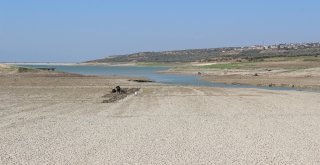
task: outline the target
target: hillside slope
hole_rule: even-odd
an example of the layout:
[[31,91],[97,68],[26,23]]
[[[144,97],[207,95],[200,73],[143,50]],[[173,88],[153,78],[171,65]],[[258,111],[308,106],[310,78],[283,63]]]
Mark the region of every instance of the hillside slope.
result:
[[223,48],[201,49],[180,50],[174,51],[152,52],[143,52],[125,55],[113,56],[108,57],[101,59],[89,61],[87,62],[94,63],[101,63],[134,62],[200,62],[223,61],[237,59],[245,59],[252,60],[261,58],[283,56],[313,56],[320,55],[320,46],[315,46],[313,47],[291,48],[284,47],[284,48],[265,49],[263,48],[245,48],[233,47]]

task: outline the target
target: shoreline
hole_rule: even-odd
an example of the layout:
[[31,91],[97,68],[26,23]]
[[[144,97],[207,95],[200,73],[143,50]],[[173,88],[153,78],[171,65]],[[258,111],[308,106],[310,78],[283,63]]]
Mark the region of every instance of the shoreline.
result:
[[[249,164],[263,162],[271,164],[277,163],[300,164],[319,162],[319,148],[316,142],[320,140],[319,131],[319,93],[300,91],[290,91],[266,90],[254,88],[229,88],[186,86],[177,86],[155,83],[136,83],[125,78],[93,76],[59,76],[52,74],[26,73],[15,73],[0,78],[0,130],[6,133],[0,134],[0,164],[131,164],[137,162],[141,164],[199,164],[199,154],[203,164],[231,164],[236,161],[240,164]],[[125,97],[116,97],[109,92],[118,85],[125,89],[138,90],[136,95],[130,93]]]
[[[179,164],[183,162],[187,164],[198,164],[200,154],[202,163],[230,164],[236,160],[239,164],[249,164],[262,161],[276,163],[285,162],[292,164],[310,163],[319,161],[319,153],[318,146],[314,146],[320,137],[318,131],[313,131],[319,129],[318,108],[320,106],[318,93],[290,91],[273,91],[258,89],[232,89],[208,87],[182,86],[174,86],[150,83],[142,84],[122,79],[99,77],[77,77],[9,76],[0,78],[0,130],[5,133],[0,135],[0,164],[7,164],[118,164],[130,164],[135,161],[144,164],[159,164],[168,163]],[[130,95],[115,102],[101,103],[108,98],[103,98],[117,85],[126,88],[140,88],[137,95]],[[270,155],[271,151],[278,156]],[[284,158],[288,154],[288,159]]]
[[[162,71],[158,73],[165,74],[190,75],[199,76],[203,80],[210,82],[217,83],[222,83],[232,85],[249,85],[259,87],[282,87],[304,89],[313,89],[320,90],[320,68],[314,68],[295,71],[289,71],[284,69],[280,69],[269,71],[266,69],[244,70],[239,70],[227,69],[229,70],[221,69],[210,69],[188,68],[181,68],[173,68],[166,71]],[[200,71],[201,75],[197,75]]]
[[[163,71],[159,71],[156,73],[163,74],[190,75],[195,76],[199,76],[201,80],[214,83],[221,83],[229,85],[237,85],[252,86],[252,88],[267,87],[281,87],[291,89],[313,91],[311,90],[319,91],[320,87],[320,68],[312,68],[305,72],[299,71],[296,73],[281,69],[269,71],[265,69],[245,70],[232,70],[210,69],[204,69],[185,67],[175,67],[171,66],[168,70]],[[107,64],[109,65],[103,64],[95,65],[87,64],[72,64],[72,66],[123,66],[133,66],[137,67],[142,66],[137,64],[133,65],[131,64]],[[151,79],[143,77],[136,77],[109,75],[112,77],[125,77],[131,80],[139,79],[142,81],[147,81]],[[192,64],[198,66],[206,66],[208,65],[202,64]],[[50,72],[56,74],[60,72]],[[202,75],[197,75],[199,71]],[[185,63],[183,66],[187,66]],[[73,75],[69,73],[65,74]]]

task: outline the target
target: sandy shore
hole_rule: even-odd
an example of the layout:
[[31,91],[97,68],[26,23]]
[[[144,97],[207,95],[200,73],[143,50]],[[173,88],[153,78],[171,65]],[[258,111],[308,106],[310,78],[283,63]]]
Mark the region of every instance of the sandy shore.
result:
[[[286,61],[268,62],[246,63],[234,63],[235,66],[239,65],[239,69],[208,68],[203,67],[198,64],[192,64],[188,66],[174,68],[162,73],[175,74],[188,74],[197,75],[199,71],[201,74],[201,78],[208,81],[215,82],[230,84],[240,84],[244,85],[265,86],[289,87],[300,88],[315,89],[320,90],[320,60],[309,62],[303,61]],[[201,65],[211,65],[211,64],[205,63]],[[217,65],[222,65],[221,64],[212,64],[212,66]]]
[[320,90],[320,68],[311,68],[313,69],[308,69],[296,71],[289,72],[286,70],[276,70],[272,71],[260,70],[254,70],[250,71],[246,70],[231,70],[223,72],[219,71],[215,73],[203,74],[202,79],[213,82],[217,82],[229,84],[241,84],[245,85],[266,86],[288,87],[299,88],[313,89]]
[[[0,164],[320,164],[320,158],[320,97],[319,93],[291,91],[276,91],[253,89],[231,89],[181,86],[177,87],[150,83],[142,84],[131,82],[121,78],[62,76],[35,76],[1,75],[0,80]],[[137,87],[141,88],[137,97],[132,95],[115,103],[103,104],[102,96],[109,92],[116,84],[125,87]]]

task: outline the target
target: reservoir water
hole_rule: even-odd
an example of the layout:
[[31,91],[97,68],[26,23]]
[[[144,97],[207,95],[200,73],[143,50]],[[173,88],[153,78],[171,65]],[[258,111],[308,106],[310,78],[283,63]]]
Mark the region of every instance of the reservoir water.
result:
[[147,78],[156,82],[175,85],[181,85],[204,86],[218,87],[231,88],[258,88],[274,90],[297,90],[297,89],[282,87],[259,87],[247,85],[232,85],[221,83],[209,82],[201,79],[201,77],[197,75],[189,75],[167,74],[163,74],[158,72],[165,71],[171,67],[153,66],[95,66],[73,65],[49,65],[19,65],[19,66],[35,68],[56,68],[56,71],[86,75],[98,75],[117,76],[142,77]]

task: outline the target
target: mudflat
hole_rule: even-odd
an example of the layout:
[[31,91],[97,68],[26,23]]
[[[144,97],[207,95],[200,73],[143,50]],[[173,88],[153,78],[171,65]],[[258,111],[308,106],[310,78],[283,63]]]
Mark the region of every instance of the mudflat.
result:
[[[104,77],[68,76],[30,75],[13,74],[0,76],[0,164],[136,164],[306,164],[320,164],[320,93],[297,91],[278,91],[255,89],[231,89],[187,86],[171,86],[153,83],[136,83],[124,78]],[[128,88],[140,88],[137,96],[130,95],[123,99],[113,103],[102,103],[104,95],[110,92],[116,85]]]
[[173,68],[163,73],[190,74],[196,75],[199,71],[203,79],[209,81],[213,82],[217,82],[229,84],[236,84],[260,86],[270,86],[287,87],[313,89],[320,90],[320,56],[315,57],[309,56],[303,56],[299,57],[276,57],[272,58],[260,59],[262,61],[247,61],[237,62],[233,61],[212,63],[197,63],[187,64]]

